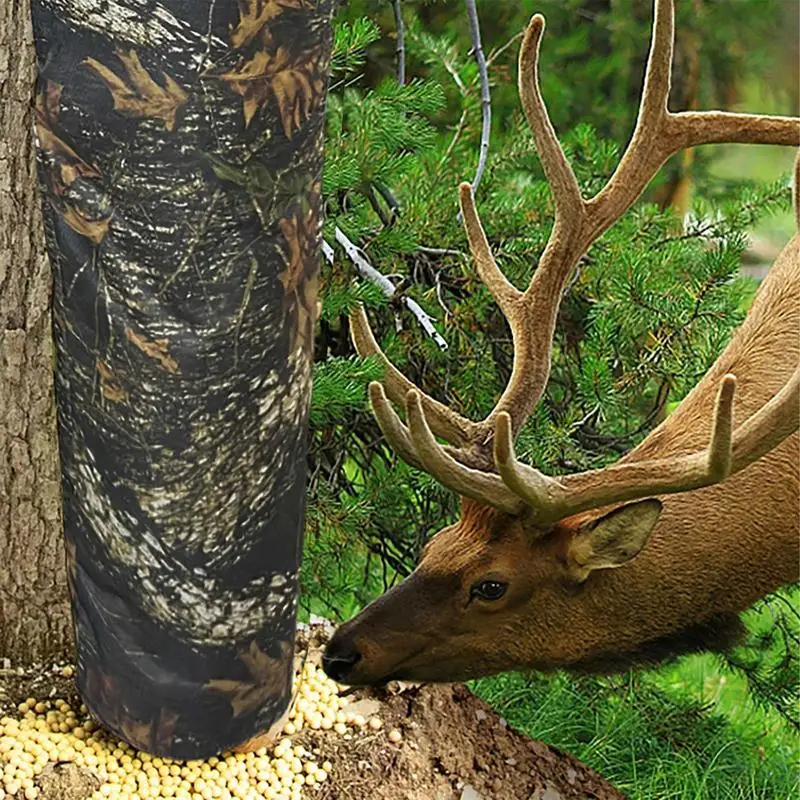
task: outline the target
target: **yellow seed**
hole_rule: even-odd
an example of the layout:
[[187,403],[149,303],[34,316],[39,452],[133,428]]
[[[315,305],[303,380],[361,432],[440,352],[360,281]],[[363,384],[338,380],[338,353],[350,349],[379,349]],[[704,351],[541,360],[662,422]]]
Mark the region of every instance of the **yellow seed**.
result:
[[373,730],[379,730],[382,726],[382,721],[377,717],[372,717],[369,721],[369,727]]
[[327,779],[333,766],[326,760],[320,768],[310,750],[293,743],[292,736],[304,728],[331,729],[341,736],[348,736],[348,725],[368,726],[377,730],[374,722],[342,710],[349,700],[338,696],[339,687],[314,666],[307,665],[296,677],[296,701],[280,742],[270,751],[265,748],[247,754],[227,752],[220,757],[182,762],[151,756],[109,736],[89,718],[85,705],[75,712],[66,700],[38,701],[32,697],[18,707],[18,718],[4,717],[0,722],[0,800],[27,800],[38,793],[34,782],[38,774],[51,762],[70,760],[91,772],[101,783],[89,800],[154,800],[159,797],[181,800],[304,800],[303,792]]

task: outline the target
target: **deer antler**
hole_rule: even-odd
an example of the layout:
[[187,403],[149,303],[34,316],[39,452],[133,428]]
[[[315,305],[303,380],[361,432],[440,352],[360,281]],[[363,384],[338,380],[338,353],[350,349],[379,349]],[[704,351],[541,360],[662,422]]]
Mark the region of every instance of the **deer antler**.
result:
[[[798,427],[799,370],[781,393],[733,433],[734,376],[725,376],[719,389],[710,444],[706,451],[673,459],[623,464],[554,479],[516,460],[512,441],[543,393],[549,377],[552,343],[562,292],[571,272],[588,247],[627,211],[668,158],[683,148],[722,142],[800,145],[800,119],[788,117],[712,112],[669,112],[668,107],[674,31],[674,0],[655,0],[652,39],[639,112],[633,136],[612,177],[601,191],[589,200],[583,198],[573,171],[556,136],[538,85],[538,55],[545,24],[543,16],[534,15],[524,37],[519,56],[519,88],[522,105],[554,200],[555,218],[552,232],[527,289],[523,293],[510,283],[497,265],[476,211],[470,184],[460,184],[459,199],[468,241],[479,276],[508,320],[515,350],[511,379],[490,414],[479,423],[468,420],[422,392],[390,363],[375,339],[363,308],[351,315],[352,338],[360,356],[377,356],[386,367],[385,388],[376,382],[369,387],[372,407],[385,436],[403,459],[429,472],[440,482],[463,495],[514,514],[528,506],[536,520],[548,523],[578,511],[656,494],[683,491],[718,482],[765,454]],[[399,418],[388,400],[406,409],[408,427]],[[436,435],[456,447],[439,446]]]

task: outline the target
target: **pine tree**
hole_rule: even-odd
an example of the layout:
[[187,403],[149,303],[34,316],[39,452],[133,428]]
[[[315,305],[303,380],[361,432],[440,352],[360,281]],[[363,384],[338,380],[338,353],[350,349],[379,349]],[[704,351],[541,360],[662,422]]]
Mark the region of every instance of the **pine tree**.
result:
[[[477,159],[481,115],[478,78],[461,17],[443,33],[436,24],[438,4],[420,6],[418,19],[407,13],[406,44],[410,78],[404,86],[394,80],[393,45],[372,20],[353,16],[363,9],[392,24],[386,3],[355,3],[339,23],[335,40],[323,190],[326,200],[325,238],[334,246],[333,260],[323,271],[323,304],[313,398],[310,497],[303,577],[305,609],[343,620],[411,569],[426,538],[456,516],[457,499],[428,476],[410,468],[387,449],[366,405],[366,385],[381,374],[379,365],[354,356],[345,313],[358,301],[366,305],[384,352],[422,389],[473,418],[487,414],[510,375],[512,347],[506,322],[475,273],[457,214],[456,183],[472,176]],[[711,179],[705,155],[697,176],[691,216],[686,224],[652,192],[596,243],[582,261],[561,307],[550,382],[543,400],[522,430],[516,447],[521,457],[550,474],[600,467],[632,448],[680,401],[715,360],[744,316],[757,285],[739,273],[748,232],[759,219],[790,208],[789,176],[769,185]],[[585,195],[593,195],[613,172],[633,118],[638,85],[627,59],[645,56],[649,11],[613,36],[627,41],[631,51],[610,60],[593,80],[601,61],[582,61],[596,25],[564,32],[569,10],[582,4],[540,4],[554,19],[553,47],[543,57],[543,92],[555,99],[554,118]],[[501,268],[517,286],[526,286],[551,230],[552,202],[530,135],[520,114],[514,81],[496,81],[494,100],[505,113],[496,113],[489,162],[477,196],[478,209]],[[797,670],[784,636],[785,665],[759,660],[758,641],[730,656],[729,664],[746,669],[756,693],[791,717]],[[363,276],[336,242],[338,228],[381,274],[392,277],[397,292],[391,300]],[[499,13],[491,41],[507,42],[524,26],[528,8]],[[448,348],[443,351],[401,303],[410,296],[434,318]],[[516,41],[500,53],[486,48],[494,72],[506,69],[517,53]],[[703,56],[722,74],[733,66],[734,56],[711,49]],[[692,23],[704,34],[719,18],[709,9]],[[583,94],[569,108],[558,104],[567,83]],[[701,96],[712,106],[722,89],[708,81]],[[619,82],[635,89],[614,97],[603,89]],[[743,3],[739,13],[759,17],[754,3]],[[783,625],[789,637],[799,634],[796,622]],[[623,9],[606,18],[622,23]],[[448,3],[449,13],[458,17],[460,6]],[[690,16],[683,3],[679,25]],[[721,48],[722,32],[710,36]]]

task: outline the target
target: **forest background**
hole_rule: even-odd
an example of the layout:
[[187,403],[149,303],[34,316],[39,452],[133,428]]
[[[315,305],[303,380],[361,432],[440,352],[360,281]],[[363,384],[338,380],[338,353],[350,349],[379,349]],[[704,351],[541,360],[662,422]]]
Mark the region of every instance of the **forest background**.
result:
[[[355,302],[365,302],[386,353],[421,387],[475,419],[491,408],[511,369],[510,332],[476,275],[457,216],[457,183],[474,179],[481,147],[482,95],[465,0],[414,1],[350,0],[337,17],[324,179],[328,257],[323,269],[322,318],[316,340],[308,515],[303,573],[303,611],[342,621],[412,570],[425,539],[457,516],[456,498],[426,475],[408,467],[385,446],[366,403],[366,385],[381,374],[379,365],[355,357],[345,315]],[[562,305],[548,393],[520,435],[518,449],[533,465],[552,474],[602,466],[634,446],[673,409],[715,359],[745,314],[764,268],[792,234],[789,176],[794,153],[777,147],[703,147],[672,160],[639,203],[584,257]],[[573,753],[634,798],[788,798],[798,792],[798,593],[792,588],[768,599],[746,615],[752,639],[729,656],[695,655],[659,669],[602,679],[513,674],[475,682],[471,687],[523,732]],[[501,267],[517,286],[526,285],[549,234],[553,204],[517,99],[516,64],[520,36],[532,12],[541,11],[548,22],[540,59],[543,94],[586,197],[596,192],[609,177],[633,128],[648,45],[652,10],[650,0],[485,0],[476,4],[491,93],[491,129],[486,167],[477,192],[478,209]],[[671,107],[798,114],[798,14],[795,0],[679,0]],[[409,298],[430,314],[441,339],[426,332],[408,306]],[[366,274],[365,261],[395,285],[391,300]],[[403,46],[398,48],[397,8],[402,16]],[[358,247],[355,260],[340,244]]]

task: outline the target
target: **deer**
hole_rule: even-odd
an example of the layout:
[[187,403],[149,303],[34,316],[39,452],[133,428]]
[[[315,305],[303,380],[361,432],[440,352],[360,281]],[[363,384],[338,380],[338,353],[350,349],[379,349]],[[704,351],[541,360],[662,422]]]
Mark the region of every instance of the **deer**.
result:
[[[800,146],[800,118],[713,111],[671,112],[668,107],[675,23],[673,0],[655,0],[650,49],[635,129],[613,175],[595,197],[585,199],[551,123],[539,86],[538,59],[546,21],[539,13],[532,17],[520,47],[518,86],[522,107],[554,200],[554,222],[551,234],[524,292],[507,280],[493,256],[468,182],[458,187],[462,218],[477,273],[506,318],[514,348],[512,374],[493,410],[482,421],[471,421],[419,389],[391,364],[378,343],[362,306],[350,315],[351,336],[359,356],[377,358],[384,367],[383,379],[369,384],[370,405],[383,435],[398,456],[460,495],[460,518],[428,540],[412,573],[335,630],[324,651],[323,668],[331,678],[345,685],[379,685],[394,680],[428,683],[463,681],[514,670],[607,674],[642,666],[655,666],[689,652],[726,650],[740,641],[745,631],[740,614],[769,593],[798,579],[800,517],[800,238],[795,233],[762,282],[750,310],[713,366],[678,406],[641,443],[616,462],[601,469],[551,477],[516,458],[514,438],[542,396],[549,377],[552,344],[561,298],[572,272],[591,244],[631,207],[669,157],[688,147],[725,142]],[[800,156],[794,173],[794,208],[800,226]]]

